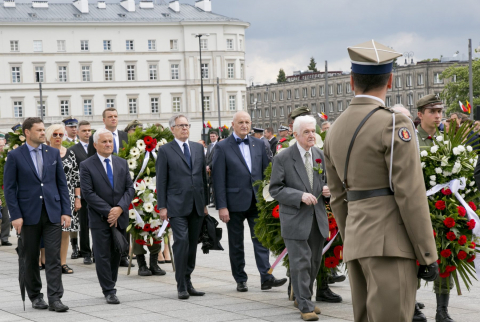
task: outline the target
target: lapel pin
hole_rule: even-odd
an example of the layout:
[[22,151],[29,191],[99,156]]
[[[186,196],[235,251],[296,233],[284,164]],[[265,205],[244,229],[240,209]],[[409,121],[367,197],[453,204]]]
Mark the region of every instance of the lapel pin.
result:
[[45,150],[45,152],[48,152],[48,150]]
[[253,147],[255,146],[253,145],[252,145]]

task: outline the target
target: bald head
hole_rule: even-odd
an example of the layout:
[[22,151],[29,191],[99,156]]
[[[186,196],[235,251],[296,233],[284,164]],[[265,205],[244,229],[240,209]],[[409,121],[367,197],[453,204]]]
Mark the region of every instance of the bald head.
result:
[[236,135],[242,139],[246,137],[246,135],[250,132],[251,126],[251,120],[250,116],[247,112],[243,111],[239,111],[235,113],[233,117],[232,126]]
[[401,113],[410,118],[412,118],[410,111],[401,104],[396,104],[391,108],[395,111]]
[[250,116],[247,112],[243,111],[240,111],[236,112],[233,116],[233,122],[235,122],[236,118],[240,117],[244,116],[242,117],[247,116],[250,120]]

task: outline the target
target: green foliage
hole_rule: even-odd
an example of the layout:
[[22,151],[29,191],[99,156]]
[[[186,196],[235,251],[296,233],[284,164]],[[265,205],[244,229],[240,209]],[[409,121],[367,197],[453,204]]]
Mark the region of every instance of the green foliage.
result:
[[283,83],[287,81],[285,72],[282,68],[281,70],[280,68],[279,73],[277,77],[277,83]]
[[[458,102],[460,101],[465,105],[467,100],[469,100],[469,66],[462,66],[455,64],[447,68],[440,76],[441,79],[453,79],[454,75],[456,75],[456,82],[448,82],[445,86],[441,94],[441,98],[445,100],[447,108],[447,114],[449,114],[457,111],[462,112]],[[475,106],[480,105],[480,60],[476,59],[472,64],[473,80],[473,102],[470,102],[472,108],[472,112],[474,114]]]
[[8,152],[13,150],[24,144],[26,139],[20,126],[15,132],[9,132],[9,136],[8,143],[4,148],[3,152],[0,155],[0,181],[2,188],[0,191],[0,196],[2,204],[6,204],[5,200],[3,187],[4,185],[3,181],[4,179],[4,171],[5,163],[7,159]]
[[62,142],[62,146],[68,149],[69,148],[75,145],[75,142],[73,141],[63,140]]
[[317,65],[315,60],[314,57],[311,57],[310,59],[310,63],[307,68],[308,68],[308,70],[316,72],[318,71],[316,67],[316,65]]

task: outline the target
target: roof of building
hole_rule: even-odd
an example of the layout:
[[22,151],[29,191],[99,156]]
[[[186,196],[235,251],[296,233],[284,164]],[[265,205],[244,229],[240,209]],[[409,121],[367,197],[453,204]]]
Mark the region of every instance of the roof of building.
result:
[[0,7],[0,23],[5,22],[21,23],[21,22],[44,23],[60,22],[75,23],[84,22],[89,23],[93,22],[108,23],[129,22],[133,23],[152,22],[242,22],[241,20],[235,18],[231,18],[218,14],[204,11],[189,4],[180,4],[180,11],[176,12],[169,8],[168,4],[154,4],[153,8],[145,9],[140,7],[138,3],[135,6],[135,12],[128,11],[118,3],[106,3],[106,9],[97,8],[97,3],[89,3],[89,13],[82,13],[71,3],[48,3],[48,8],[33,8],[31,3],[16,3],[14,8],[5,8],[2,4]]

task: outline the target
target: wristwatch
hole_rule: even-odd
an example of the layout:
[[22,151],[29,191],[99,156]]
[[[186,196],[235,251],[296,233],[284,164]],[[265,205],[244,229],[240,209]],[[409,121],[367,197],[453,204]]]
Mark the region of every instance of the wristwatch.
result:
[[80,195],[75,195],[75,198],[80,199],[82,199]]

